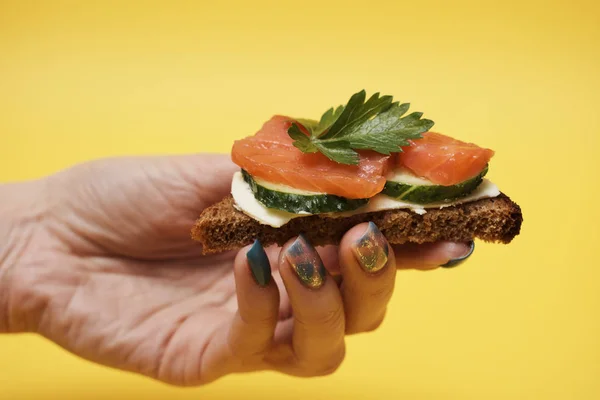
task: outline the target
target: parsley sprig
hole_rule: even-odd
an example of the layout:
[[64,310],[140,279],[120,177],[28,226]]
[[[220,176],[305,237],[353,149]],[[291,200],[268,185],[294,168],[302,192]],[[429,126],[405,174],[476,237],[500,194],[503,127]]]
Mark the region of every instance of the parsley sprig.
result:
[[[288,135],[294,139],[293,145],[303,152],[308,153],[320,152],[330,159],[339,163],[355,165],[359,163],[359,156],[356,150],[370,150],[387,155],[394,152],[402,152],[401,147],[409,145],[408,140],[420,138],[422,133],[428,131],[434,124],[433,120],[421,119],[423,113],[416,112],[403,116],[408,110],[411,104],[393,102],[393,97],[388,95],[382,96],[377,92],[366,101],[366,92],[363,90],[352,95],[347,104],[335,108],[331,108],[324,113],[319,121],[299,119],[288,128]],[[298,124],[305,128],[304,132]]]

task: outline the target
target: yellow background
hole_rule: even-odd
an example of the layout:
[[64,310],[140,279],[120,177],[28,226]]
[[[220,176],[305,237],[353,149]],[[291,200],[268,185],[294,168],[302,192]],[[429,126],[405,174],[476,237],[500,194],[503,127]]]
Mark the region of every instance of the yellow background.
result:
[[470,261],[460,268],[429,273],[399,273],[397,289],[385,324],[374,333],[349,338],[347,360],[334,376],[305,380],[267,373],[228,377],[201,389],[179,389],[82,361],[42,339],[30,336],[0,336],[0,399],[42,398],[273,399],[379,398],[384,399],[600,399],[600,271],[597,252],[600,230],[600,7],[592,1],[414,1],[298,1],[217,2],[0,1],[0,180],[9,181],[41,176],[88,159],[113,155],[211,151],[228,152],[233,140],[253,133],[274,113],[316,118],[327,108],[344,102],[359,89],[390,93],[436,121],[436,130],[495,149],[490,177],[523,207],[525,219],[521,235],[509,246],[479,243]]

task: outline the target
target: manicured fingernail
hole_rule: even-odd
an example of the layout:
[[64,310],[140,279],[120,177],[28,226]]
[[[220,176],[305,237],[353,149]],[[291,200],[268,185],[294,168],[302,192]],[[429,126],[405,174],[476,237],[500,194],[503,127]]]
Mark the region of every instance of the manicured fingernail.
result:
[[304,286],[315,289],[320,287],[325,283],[326,270],[320,257],[314,248],[302,234],[286,249],[285,257]]
[[271,269],[269,259],[258,239],[254,243],[246,254],[249,267],[255,280],[261,286],[265,286],[271,281]]
[[369,222],[368,226],[365,232],[357,242],[353,244],[352,248],[355,256],[358,262],[365,271],[372,273],[379,271],[387,264],[389,253],[389,246],[384,236],[373,222]]
[[441,267],[446,268],[452,268],[458,266],[464,262],[473,252],[475,247],[474,241],[471,241],[466,245],[470,247],[469,248],[467,254],[458,258],[451,259],[451,260],[441,266]]

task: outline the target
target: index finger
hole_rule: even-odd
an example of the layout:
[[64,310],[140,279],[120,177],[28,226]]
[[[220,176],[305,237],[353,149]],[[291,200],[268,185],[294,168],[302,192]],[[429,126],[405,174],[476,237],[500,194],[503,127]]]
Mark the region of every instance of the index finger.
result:
[[301,234],[294,240],[287,243],[282,250],[280,260],[280,273],[286,288],[293,311],[293,324],[292,345],[296,360],[300,369],[312,374],[322,374],[338,367],[344,356],[345,348],[345,317],[342,297],[337,285],[325,268],[319,254]]

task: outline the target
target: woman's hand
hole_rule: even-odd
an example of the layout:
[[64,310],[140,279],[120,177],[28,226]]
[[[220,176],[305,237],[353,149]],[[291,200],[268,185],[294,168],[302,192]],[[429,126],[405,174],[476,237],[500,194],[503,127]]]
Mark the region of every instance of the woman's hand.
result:
[[271,246],[264,250],[258,242],[237,252],[202,257],[199,244],[190,240],[190,229],[202,209],[220,200],[229,192],[231,176],[237,169],[226,156],[199,155],[191,156],[122,158],[85,163],[32,183],[1,186],[0,241],[9,244],[0,250],[0,332],[37,332],[75,354],[101,364],[142,374],[175,385],[202,385],[231,373],[272,369],[299,377],[331,374],[345,358],[345,335],[371,331],[380,325],[393,292],[397,268],[432,269],[470,253],[471,247],[460,243],[390,246],[374,224],[359,224],[346,233],[340,245],[315,249],[303,237],[293,238],[281,248]]

